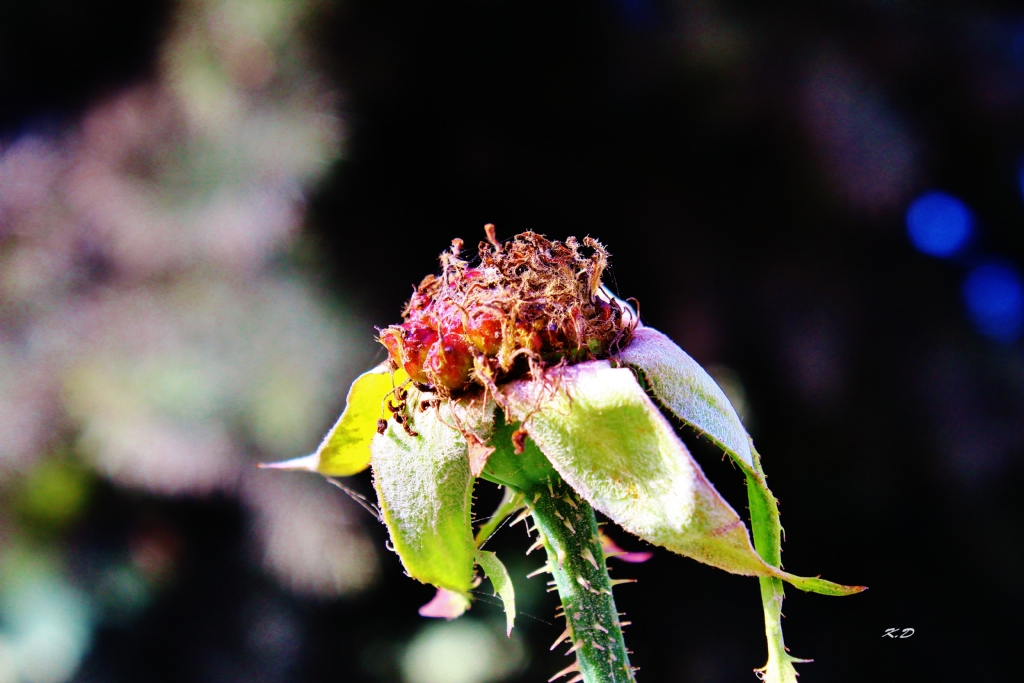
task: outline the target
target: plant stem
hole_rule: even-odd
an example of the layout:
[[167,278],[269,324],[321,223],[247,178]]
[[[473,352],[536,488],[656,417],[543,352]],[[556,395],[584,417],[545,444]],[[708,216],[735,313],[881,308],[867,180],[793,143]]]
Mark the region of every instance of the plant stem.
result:
[[569,680],[588,683],[624,683],[636,681],[630,666],[611,589],[613,584],[609,577],[599,537],[597,522],[592,508],[556,476],[551,481],[526,492],[526,499],[547,553],[548,561],[547,569],[552,573],[560,597],[567,628],[560,640],[568,639],[578,661],[556,676],[580,672]]
[[[781,569],[781,539],[782,531],[777,502],[766,485],[759,454],[752,448],[754,469],[760,480],[749,475],[747,487],[755,549],[765,562]],[[805,661],[792,656],[786,650],[781,627],[782,605],[784,597],[784,585],[781,579],[773,577],[759,577],[765,622],[765,630],[768,643],[768,663],[760,670],[766,683],[796,683],[796,673],[792,663]]]

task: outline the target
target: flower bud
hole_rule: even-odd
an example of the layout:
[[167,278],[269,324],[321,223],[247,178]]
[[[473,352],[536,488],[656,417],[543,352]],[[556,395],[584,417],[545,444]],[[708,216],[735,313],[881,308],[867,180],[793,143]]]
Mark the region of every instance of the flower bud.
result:
[[465,387],[469,381],[471,370],[473,366],[473,356],[469,346],[462,334],[450,333],[443,336],[440,340],[432,346],[426,356],[425,366],[427,373],[435,386],[440,385],[451,391],[456,391]]
[[393,364],[404,368],[414,382],[446,395],[469,390],[473,384],[492,386],[497,382],[512,379],[526,371],[567,361],[571,363],[609,355],[629,341],[634,326],[623,318],[621,310],[596,296],[608,254],[600,244],[587,237],[583,245],[593,253],[586,257],[573,237],[563,243],[550,241],[534,233],[524,233],[501,245],[489,232],[488,242],[480,243],[480,265],[471,267],[460,257],[464,243],[455,239],[452,250],[441,255],[443,273],[424,278],[403,311],[404,323],[384,329],[379,336]]
[[386,342],[383,332],[381,338],[388,350],[392,359],[398,361],[408,374],[412,381],[421,384],[429,384],[430,380],[426,370],[426,363],[429,351],[437,343],[439,336],[437,332],[428,326],[418,323],[408,323],[390,328],[384,332],[397,329],[401,338],[397,345],[399,350],[398,354],[393,353],[389,343],[394,344],[389,338]]
[[470,321],[467,333],[469,341],[480,351],[487,356],[495,356],[500,352],[502,341],[502,324],[499,316],[495,311],[485,310],[475,314]]

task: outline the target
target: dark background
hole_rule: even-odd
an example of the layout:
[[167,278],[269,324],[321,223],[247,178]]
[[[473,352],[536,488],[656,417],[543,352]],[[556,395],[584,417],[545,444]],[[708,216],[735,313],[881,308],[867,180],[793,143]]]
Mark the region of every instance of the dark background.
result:
[[[490,221],[504,237],[529,229],[554,238],[590,234],[610,247],[613,288],[640,301],[644,322],[667,332],[703,364],[726,365],[742,379],[750,408],[748,419],[783,514],[787,570],[871,587],[866,594],[839,599],[788,591],[786,639],[794,654],[817,660],[801,667],[803,681],[1001,680],[1011,676],[1023,602],[1024,356],[1019,342],[990,340],[974,328],[960,294],[964,273],[988,258],[1016,266],[1024,255],[1024,210],[1017,174],[1024,146],[1024,10],[1010,2],[669,3],[643,0],[411,2],[360,0],[338,4],[311,30],[323,67],[342,91],[348,151],[311,202],[308,224],[330,285],[377,326],[394,322],[412,284],[436,267],[436,256],[456,235],[473,244]],[[329,604],[298,601],[273,586],[242,557],[244,523],[234,502],[141,500],[110,488],[93,507],[87,540],[100,544],[128,521],[158,511],[191,547],[191,566],[157,604],[129,626],[104,628],[78,677],[83,681],[396,681],[391,644],[413,633],[430,590],[402,576],[397,558],[385,557],[383,578],[368,595]],[[98,4],[11,0],[0,11],[0,121],[5,135],[72,118],[103,92],[146,75],[172,5],[108,0]],[[659,551],[651,562],[615,571],[640,580],[616,594],[632,625],[626,637],[643,681],[746,681],[765,658],[757,584]],[[914,196],[936,187],[964,199],[979,219],[974,247],[955,259],[936,259],[913,250],[903,220]],[[518,624],[530,641],[532,664],[516,681],[544,680],[565,663],[546,648],[561,630],[553,620],[554,596],[534,601]],[[739,510],[746,501],[740,475],[704,444],[692,444],[710,477]],[[243,643],[253,594],[291,635]],[[529,543],[514,529],[494,547],[511,558]],[[916,629],[908,640],[882,638],[891,627]],[[640,547],[620,531],[619,544]],[[369,491],[368,475],[353,484]]]

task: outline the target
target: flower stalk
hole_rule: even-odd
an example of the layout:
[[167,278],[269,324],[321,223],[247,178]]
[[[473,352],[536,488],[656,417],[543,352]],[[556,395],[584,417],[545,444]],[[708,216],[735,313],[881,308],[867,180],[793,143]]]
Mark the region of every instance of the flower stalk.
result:
[[622,627],[612,593],[614,582],[610,579],[605,562],[593,508],[556,477],[551,481],[551,487],[538,487],[526,495],[531,502],[529,508],[547,554],[547,569],[552,575],[561,600],[560,614],[566,620],[566,629],[552,647],[552,650],[566,640],[569,644],[569,653],[575,653],[577,661],[559,674],[576,673],[569,681],[582,681],[586,683],[627,683],[635,680],[623,639]]
[[[768,647],[768,660],[764,667],[757,670],[759,677],[767,683],[796,683],[797,675],[793,664],[811,662],[790,655],[785,645],[781,626],[782,608],[784,597],[784,582],[778,577],[758,577],[765,620],[765,630]],[[761,464],[760,456],[751,444],[754,471],[747,474],[747,489],[751,516],[754,547],[763,560],[769,565],[781,569],[781,549],[782,531],[777,501],[764,483],[765,476]]]

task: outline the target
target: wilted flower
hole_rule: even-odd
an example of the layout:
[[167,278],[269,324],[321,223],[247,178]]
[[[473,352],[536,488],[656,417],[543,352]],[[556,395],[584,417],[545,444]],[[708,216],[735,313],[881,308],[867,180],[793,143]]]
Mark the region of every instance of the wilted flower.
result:
[[[531,516],[549,560],[542,570],[553,574],[567,623],[565,634],[578,660],[564,672],[588,683],[634,680],[613,599],[594,508],[643,540],[730,572],[760,577],[770,655],[762,674],[769,681],[795,681],[794,659],[784,648],[780,625],[783,580],[805,591],[844,596],[864,589],[789,574],[780,568],[780,526],[776,501],[767,487],[759,456],[728,399],[707,373],[664,334],[640,324],[636,311],[600,285],[608,254],[596,240],[554,242],[529,232],[501,244],[488,225],[488,242],[481,243],[476,266],[461,259],[462,240],[441,256],[442,273],[425,277],[404,311],[405,321],[379,332],[390,356],[385,363],[355,380],[344,413],[315,454],[274,466],[309,469],[328,476],[349,476],[371,465],[383,521],[409,576],[438,587],[438,596],[420,610],[423,615],[456,617],[469,607],[478,565],[505,603],[509,629],[514,617],[514,589],[504,565],[481,546],[508,515]],[[754,545],[742,520],[706,478],[658,406],[709,438],[732,458],[747,478]],[[506,497],[498,511],[474,536],[471,524],[472,491],[478,477],[506,487]]]

